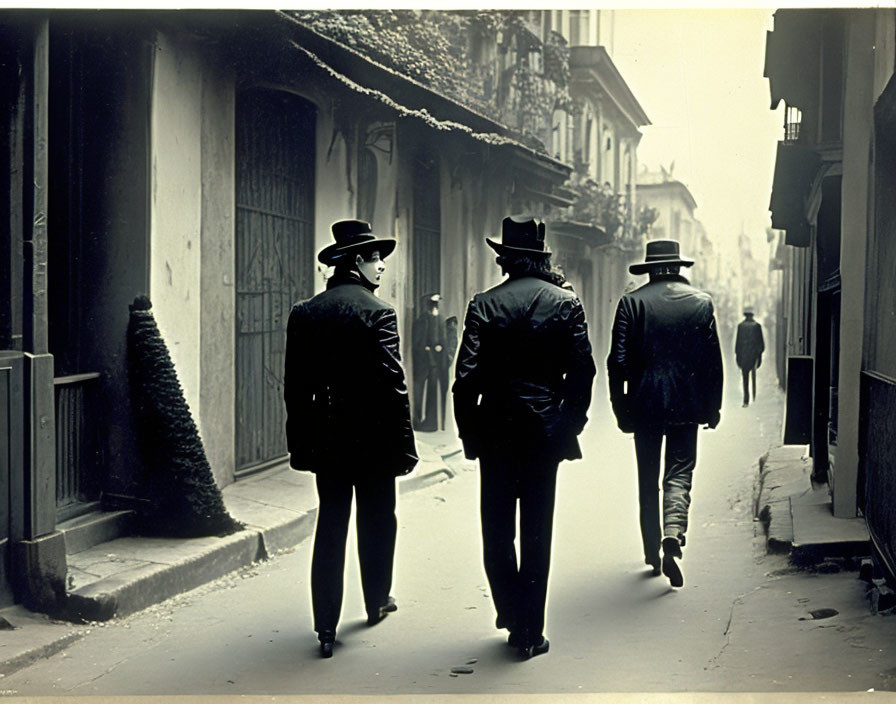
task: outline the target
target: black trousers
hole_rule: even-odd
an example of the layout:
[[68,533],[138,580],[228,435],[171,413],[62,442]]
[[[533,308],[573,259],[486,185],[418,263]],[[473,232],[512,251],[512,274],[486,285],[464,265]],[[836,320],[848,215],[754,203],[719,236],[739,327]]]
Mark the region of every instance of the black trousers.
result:
[[311,571],[312,604],[315,630],[320,634],[325,631],[335,632],[340,616],[343,594],[345,551],[351,511],[353,492],[356,499],[356,522],[358,550],[363,594],[368,614],[376,614],[379,606],[385,604],[391,588],[397,527],[396,509],[396,490],[394,477],[374,478],[355,483],[344,478],[317,474],[316,479],[319,504]]
[[741,368],[743,387],[743,401],[744,405],[748,405],[750,400],[749,388],[750,378],[752,375],[752,396],[754,401],[756,397],[756,378],[757,368],[755,364],[752,368]]
[[[696,464],[697,438],[697,424],[684,424],[635,430],[634,437],[639,483],[640,524],[645,559],[658,557],[663,537],[683,537],[687,530],[693,470]],[[661,528],[659,499],[661,447],[665,436],[665,464],[662,476],[663,506]]]
[[[497,614],[496,626],[510,629],[523,643],[538,644],[541,640],[544,627],[547,586],[550,563],[556,483],[558,461],[533,458],[482,457],[481,462],[481,488],[480,505],[485,569]],[[518,565],[515,546],[517,501],[519,505],[520,542],[520,560]]]

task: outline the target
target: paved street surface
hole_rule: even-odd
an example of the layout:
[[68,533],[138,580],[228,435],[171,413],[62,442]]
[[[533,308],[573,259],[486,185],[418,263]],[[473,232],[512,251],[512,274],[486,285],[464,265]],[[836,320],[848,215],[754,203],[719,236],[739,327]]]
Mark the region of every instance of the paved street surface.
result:
[[[301,694],[525,693],[738,691],[856,691],[896,689],[896,665],[892,657],[896,618],[871,614],[858,573],[820,574],[793,570],[783,557],[765,555],[751,508],[756,459],[779,440],[782,397],[765,376],[757,405],[742,410],[735,377],[730,368],[722,424],[715,432],[701,431],[688,544],[684,553],[685,588],[672,591],[664,577],[649,578],[640,549],[633,447],[598,401],[584,440],[585,460],[561,466],[546,633],[551,641],[550,654],[519,663],[494,624],[494,613],[481,563],[478,515],[478,475],[473,464],[455,457],[456,478],[401,496],[395,589],[400,610],[372,629],[365,624],[353,541],[347,566],[347,590],[334,658],[319,660],[310,616],[309,587],[310,540],[289,552],[127,618],[95,626],[89,635],[62,652],[0,681],[3,693],[20,695]],[[816,621],[809,612],[824,608],[837,609],[836,616]]]

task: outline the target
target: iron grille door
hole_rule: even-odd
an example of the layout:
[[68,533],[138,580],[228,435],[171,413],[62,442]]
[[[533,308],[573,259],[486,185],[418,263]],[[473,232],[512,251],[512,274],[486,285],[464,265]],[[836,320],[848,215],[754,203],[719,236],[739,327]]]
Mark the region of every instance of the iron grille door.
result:
[[415,163],[413,198],[413,247],[414,306],[419,306],[421,298],[430,293],[437,292],[441,293],[441,227],[440,204],[440,183],[437,163],[425,158],[416,158]]
[[314,219],[315,109],[311,103],[293,94],[255,88],[238,96],[235,121],[236,147],[236,464],[238,473],[261,468],[286,458],[285,420],[283,400],[283,373],[286,323],[292,303],[313,293],[314,259],[313,223]]

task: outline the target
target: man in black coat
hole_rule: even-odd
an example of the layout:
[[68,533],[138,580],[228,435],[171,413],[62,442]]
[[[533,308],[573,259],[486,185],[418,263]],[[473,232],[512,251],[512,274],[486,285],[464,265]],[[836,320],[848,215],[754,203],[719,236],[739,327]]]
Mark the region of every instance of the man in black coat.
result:
[[[607,362],[610,399],[621,431],[634,434],[639,480],[640,523],[645,560],[657,576],[661,568],[673,587],[683,586],[683,576],[676,560],[682,557],[681,547],[685,544],[693,472],[696,462],[698,423],[714,429],[719,422],[722,393],[722,362],[711,296],[691,286],[679,273],[681,266],[691,266],[694,261],[680,256],[678,241],[658,240],[647,243],[645,261],[629,267],[633,274],[649,273],[649,283],[623,295],[618,305],[613,326],[611,349]],[[665,436],[665,468],[662,477],[663,503],[663,524],[661,530],[659,516],[659,476],[661,447]]]
[[[455,415],[466,458],[480,460],[480,504],[485,568],[497,614],[496,627],[510,630],[508,641],[525,659],[548,651],[549,643],[543,636],[557,470],[560,460],[581,458],[577,437],[586,422],[595,371],[583,308],[577,297],[551,269],[544,241],[544,224],[529,216],[504,218],[501,242],[486,241],[498,253],[497,262],[508,280],[472,298],[466,314],[453,389]],[[517,500],[519,504],[520,562],[518,566],[515,548]]]
[[336,242],[320,252],[317,259],[336,268],[324,292],[293,306],[288,323],[285,378],[286,432],[291,467],[315,473],[319,505],[312,560],[311,581],[314,622],[324,658],[331,655],[342,603],[345,548],[354,490],[357,505],[357,534],[362,586],[369,624],[373,624],[398,607],[390,595],[397,525],[395,477],[409,473],[418,461],[411,423],[405,377],[400,358],[398,328],[394,308],[374,295],[385,267],[383,260],[395,249],[395,239],[376,238],[367,222],[346,219],[331,225]]
[[752,376],[752,394],[754,402],[756,397],[756,371],[761,366],[762,356],[765,348],[762,330],[762,326],[753,318],[754,314],[753,309],[747,306],[744,312],[745,319],[738,324],[736,335],[735,348],[736,363],[742,372],[743,390],[743,407],[747,407],[750,401],[749,386],[750,376]]
[[422,297],[418,314],[412,325],[412,344],[414,387],[413,409],[415,429],[428,432],[444,429],[444,419],[449,373],[449,356],[446,323],[439,310],[440,293],[431,293]]

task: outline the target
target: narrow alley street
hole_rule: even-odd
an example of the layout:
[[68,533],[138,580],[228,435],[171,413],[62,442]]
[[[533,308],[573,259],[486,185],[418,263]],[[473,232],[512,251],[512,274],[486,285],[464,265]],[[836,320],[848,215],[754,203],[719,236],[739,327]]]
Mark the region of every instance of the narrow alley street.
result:
[[[482,568],[478,518],[478,479],[474,464],[455,457],[456,477],[401,496],[395,591],[400,610],[372,629],[364,621],[353,538],[346,570],[347,588],[335,657],[321,661],[311,627],[308,581],[311,542],[128,618],[95,625],[90,634],[64,651],[3,679],[2,690],[19,695],[280,694],[371,694],[645,692],[720,691],[735,692],[860,691],[896,688],[891,646],[896,625],[891,615],[872,615],[856,572],[821,574],[791,569],[785,557],[767,555],[751,511],[757,458],[779,441],[782,396],[763,367],[757,404],[743,409],[730,367],[719,430],[701,432],[682,589],[672,591],[664,577],[651,577],[642,560],[638,531],[635,471],[631,437],[622,435],[597,398],[584,439],[585,460],[561,466],[546,633],[552,644],[548,655],[520,663],[494,626],[494,612]],[[808,613],[819,608],[837,609],[837,616],[815,621]]]

